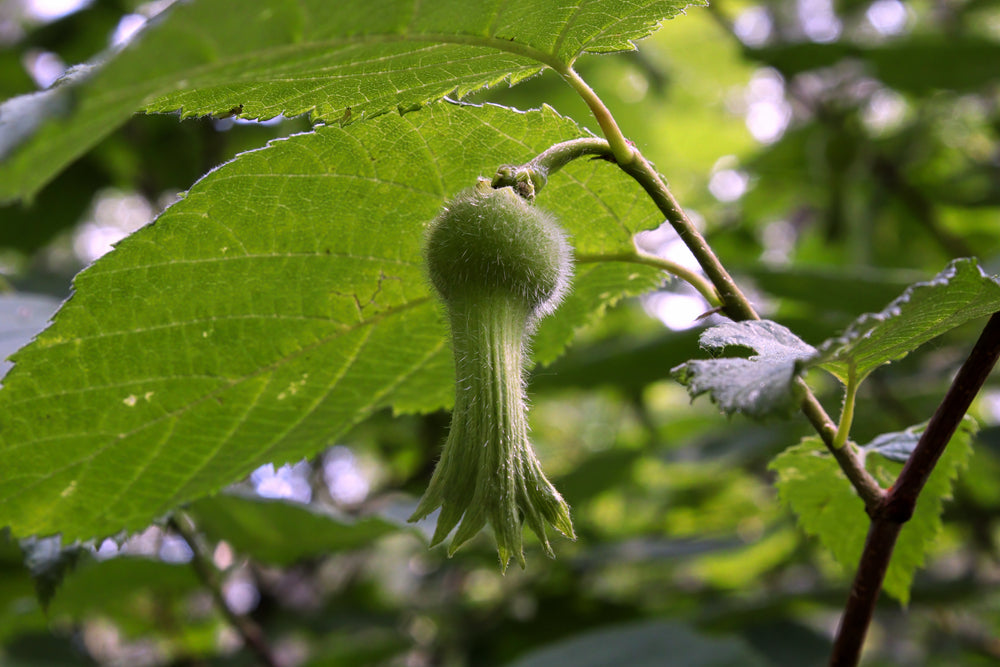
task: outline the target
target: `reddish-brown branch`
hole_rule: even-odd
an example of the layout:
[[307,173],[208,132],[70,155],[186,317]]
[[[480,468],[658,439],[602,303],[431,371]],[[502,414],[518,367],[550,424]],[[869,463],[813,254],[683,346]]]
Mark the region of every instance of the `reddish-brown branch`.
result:
[[859,662],[862,648],[896,540],[904,523],[911,518],[919,495],[944,450],[1000,356],[1000,313],[995,313],[990,319],[972,351],[958,373],[892,488],[872,514],[872,522],[829,662],[830,667],[852,667]]

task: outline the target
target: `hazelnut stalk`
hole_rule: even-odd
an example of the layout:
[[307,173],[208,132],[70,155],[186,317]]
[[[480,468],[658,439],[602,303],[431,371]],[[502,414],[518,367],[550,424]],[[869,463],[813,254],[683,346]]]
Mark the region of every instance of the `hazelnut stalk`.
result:
[[571,249],[557,223],[508,187],[494,189],[483,179],[476,186],[457,195],[431,225],[424,253],[431,281],[446,306],[452,337],[456,376],[456,398],[449,434],[428,488],[410,520],[418,520],[441,508],[431,546],[439,544],[459,525],[449,548],[449,556],[489,523],[495,535],[501,566],[505,570],[512,555],[523,568],[522,525],[525,521],[539,539],[547,555],[554,557],[545,529],[546,522],[568,537],[574,538],[568,506],[544,474],[529,442],[525,390],[527,349],[538,319],[553,311],[565,293],[571,273]]

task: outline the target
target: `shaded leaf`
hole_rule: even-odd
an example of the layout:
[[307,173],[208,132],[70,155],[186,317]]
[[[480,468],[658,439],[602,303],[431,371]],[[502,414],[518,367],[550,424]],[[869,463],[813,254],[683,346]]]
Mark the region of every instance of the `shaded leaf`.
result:
[[14,98],[0,107],[0,158],[24,141],[31,141],[0,167],[0,201],[33,196],[53,175],[140,109],[153,113],[180,110],[183,116],[236,113],[246,118],[264,119],[308,113],[324,121],[346,121],[416,105],[506,81],[514,83],[540,71],[545,66],[566,66],[585,52],[599,53],[633,48],[630,41],[648,35],[659,22],[678,13],[688,3],[683,0],[662,0],[638,5],[617,0],[560,1],[539,5],[529,0],[497,3],[471,11],[463,0],[445,0],[416,4],[409,0],[382,0],[374,5],[316,0],[255,2],[252,11],[234,0],[204,0],[194,3],[178,3],[151,24],[138,39],[102,65],[74,71],[74,79],[32,96]]
[[706,667],[720,665],[763,665],[768,664],[743,642],[731,638],[709,637],[696,632],[691,626],[682,623],[659,621],[645,621],[611,628],[598,629],[534,651],[528,655],[508,665],[508,667],[601,667],[618,664],[634,667],[662,667],[669,656],[683,656],[684,667]]
[[54,594],[66,576],[76,568],[83,553],[83,548],[77,544],[64,548],[59,537],[48,538],[29,538],[21,542],[25,565],[31,573],[39,601],[43,609],[47,608]]
[[[922,276],[918,272],[897,270],[853,268],[849,273],[820,266],[775,266],[762,263],[740,268],[737,272],[750,276],[757,287],[775,296],[792,301],[817,310],[844,312],[853,316],[862,311],[877,310]],[[822,294],[823,299],[816,299],[817,294]]]
[[61,232],[66,232],[81,219],[97,193],[108,185],[109,179],[104,166],[97,160],[87,156],[68,167],[51,182],[41,196],[28,204],[15,202],[5,206],[0,203],[0,246],[19,250],[27,255],[46,246]]
[[37,586],[24,565],[24,554],[20,547],[9,536],[5,530],[0,530],[0,646],[6,647],[15,636],[35,632],[43,632],[48,627],[48,622],[38,602]]
[[590,388],[605,385],[613,386],[625,392],[635,392],[652,383],[669,377],[671,368],[691,357],[698,349],[697,340],[699,332],[695,329],[681,332],[670,331],[652,336],[619,334],[584,347],[577,346],[550,366],[537,372],[531,379],[531,385],[534,391],[565,389],[569,387]]
[[312,507],[291,502],[230,494],[221,494],[214,497],[202,499],[188,508],[200,531],[214,541],[224,540],[240,553],[253,557],[257,561],[279,565],[289,565],[306,558],[369,546],[379,537],[397,531],[400,525],[376,517],[350,519],[319,511]]
[[[220,489],[263,464],[295,461],[320,451],[357,422],[387,405],[399,411],[430,411],[452,403],[452,361],[440,308],[428,292],[419,255],[425,227],[447,199],[502,163],[526,161],[557,141],[584,135],[577,125],[547,109],[522,114],[505,108],[439,105],[400,117],[394,114],[344,128],[324,127],[245,154],[209,174],[155,222],[132,235],[75,279],[75,294],[56,315],[55,324],[17,354],[0,396],[0,521],[18,535],[61,533],[67,542],[141,528],[178,505]],[[578,253],[612,256],[632,248],[632,234],[660,219],[639,188],[620,188],[621,173],[605,162],[577,161],[555,176],[537,200],[566,226]],[[658,270],[621,263],[595,264],[579,271],[566,306],[542,325],[534,350],[539,358],[554,358],[577,327],[623,294],[648,289],[662,280]]]
[[[863,502],[857,495],[840,468],[818,438],[811,437],[788,449],[773,460],[769,467],[777,473],[776,484],[781,501],[796,514],[799,524],[807,534],[817,537],[847,572],[853,572],[859,563],[869,525]],[[884,590],[904,604],[908,603],[914,572],[923,565],[940,531],[943,502],[951,497],[952,485],[959,469],[965,465],[972,451],[971,441],[976,429],[975,420],[966,417],[948,445],[918,499],[912,518],[904,526],[897,541],[884,582]],[[899,463],[868,456],[866,466],[884,486],[892,484],[902,467]],[[910,436],[900,434],[886,434],[901,441]],[[911,429],[919,437],[923,426]]]
[[932,280],[912,285],[880,312],[862,315],[840,336],[826,341],[818,347],[818,354],[808,365],[820,365],[846,383],[852,371],[859,382],[878,366],[903,357],[924,343],[968,321],[1000,310],[1000,282],[984,273],[974,258],[956,259]]
[[112,620],[127,636],[136,636],[161,629],[163,616],[171,613],[183,618],[185,611],[185,597],[201,588],[201,583],[189,564],[174,564],[142,557],[122,556],[103,561],[90,562],[66,578],[51,603],[50,614],[54,617],[64,616],[77,620],[99,616]]
[[865,445],[860,448],[864,451],[870,453],[876,453],[887,459],[900,463],[905,463],[909,458],[918,443],[926,424],[911,427],[903,431],[881,434]]
[[23,54],[14,49],[6,48],[0,52],[0,99],[29,93],[36,90],[37,86],[22,64]]
[[365,627],[365,628],[326,632],[318,646],[314,648],[308,661],[302,664],[302,667],[355,667],[361,665],[375,665],[384,664],[391,658],[405,652],[411,645],[410,639],[394,628]]
[[39,631],[32,633],[25,633],[3,647],[4,667],[99,667],[99,663],[81,652],[78,642],[68,637],[55,636],[50,632]]
[[703,347],[717,351],[732,347],[747,348],[757,353],[745,358],[726,358],[690,361],[674,369],[672,374],[686,387],[693,398],[706,392],[727,415],[739,412],[755,417],[786,413],[796,408],[800,398],[795,381],[803,361],[812,357],[817,352],[785,327],[772,321],[756,321],[730,322],[708,329],[701,335],[700,342]]
[[635,464],[642,458],[642,451],[616,448],[598,452],[586,458],[570,472],[556,480],[556,485],[564,498],[571,507],[591,499],[605,490],[622,486],[631,478]]
[[831,66],[847,58],[857,59],[867,64],[874,75],[891,88],[921,94],[927,94],[940,89],[964,92],[976,90],[995,82],[997,73],[995,63],[1000,61],[1000,45],[996,41],[970,37],[959,39],[944,39],[932,37],[917,37],[872,47],[866,47],[841,42],[826,44],[811,42],[799,42],[746,50],[749,56],[772,65],[787,76],[814,69]]
[[802,665],[821,665],[827,661],[831,650],[831,639],[824,633],[803,622],[800,618],[775,620],[770,614],[760,614],[757,623],[750,623],[741,633],[747,643],[763,655],[773,667],[798,667]]

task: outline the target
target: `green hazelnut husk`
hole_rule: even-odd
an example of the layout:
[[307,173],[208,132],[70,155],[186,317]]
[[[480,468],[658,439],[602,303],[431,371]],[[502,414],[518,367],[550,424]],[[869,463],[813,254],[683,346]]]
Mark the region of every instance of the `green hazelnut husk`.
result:
[[494,189],[483,179],[478,185],[457,195],[431,225],[425,248],[425,257],[432,284],[448,306],[458,301],[501,294],[528,308],[535,319],[553,310],[563,297],[571,274],[571,250],[564,233],[551,216],[525,200],[510,187]]
[[570,246],[563,232],[550,215],[527,202],[510,187],[494,189],[485,181],[458,195],[431,224],[424,252],[431,282],[447,308],[452,337],[456,374],[456,400],[448,438],[427,490],[410,520],[416,521],[441,508],[431,545],[440,544],[457,525],[449,550],[449,556],[489,523],[495,536],[502,569],[506,569],[512,555],[524,568],[522,525],[527,522],[549,557],[554,556],[545,528],[546,522],[568,537],[575,538],[567,504],[545,476],[528,440],[525,376],[528,345],[537,321],[556,308],[568,287],[572,271]]

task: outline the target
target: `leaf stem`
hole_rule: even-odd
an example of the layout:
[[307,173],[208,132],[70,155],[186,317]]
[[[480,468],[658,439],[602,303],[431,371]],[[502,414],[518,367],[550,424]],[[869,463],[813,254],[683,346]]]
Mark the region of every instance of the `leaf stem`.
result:
[[589,107],[607,139],[616,162],[623,167],[632,163],[637,156],[637,152],[633,145],[624,136],[610,111],[596,93],[570,65],[556,70],[581,97]]
[[561,142],[552,146],[528,162],[522,165],[503,165],[499,167],[491,183],[493,189],[508,186],[514,187],[520,195],[530,200],[546,185],[549,176],[559,170],[571,161],[589,155],[614,161],[614,157],[609,143],[604,139],[596,137],[586,137]]
[[848,373],[848,379],[845,388],[844,402],[833,445],[837,449],[843,448],[847,441],[849,436],[853,421],[857,390],[860,383],[857,381],[855,365],[851,363]]
[[830,667],[852,667],[858,664],[865,638],[896,541],[903,524],[911,518],[919,495],[944,450],[967,411],[1000,357],[1000,312],[992,314],[975,346],[962,366],[920,438],[917,445],[891,489],[871,513],[872,521],[860,562],[837,634],[829,663]]
[[698,273],[670,260],[636,250],[635,251],[609,254],[578,255],[575,260],[579,263],[616,262],[626,262],[640,264],[660,269],[687,282],[698,291],[711,307],[717,308],[722,306],[722,301],[712,283]]
[[210,591],[215,605],[226,620],[241,636],[245,644],[257,657],[264,667],[278,667],[279,663],[274,656],[261,627],[249,617],[237,614],[228,606],[223,595],[219,571],[209,557],[190,517],[178,511],[169,520],[167,525],[186,542],[193,554],[191,566],[204,587]]

